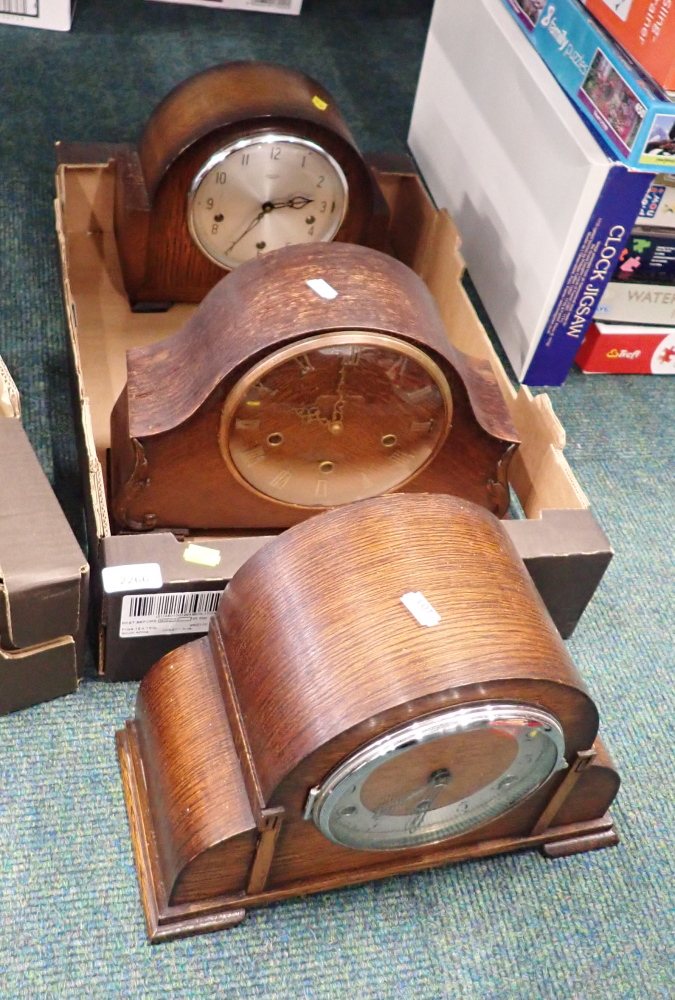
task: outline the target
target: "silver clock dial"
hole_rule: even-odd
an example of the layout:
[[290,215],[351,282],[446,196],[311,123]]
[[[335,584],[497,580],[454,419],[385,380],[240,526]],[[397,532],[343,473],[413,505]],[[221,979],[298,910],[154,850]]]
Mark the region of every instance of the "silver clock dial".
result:
[[347,208],[348,192],[345,175],[337,161],[318,145],[302,138],[278,133],[268,133],[251,136],[224,147],[211,156],[196,174],[188,195],[188,226],[195,243],[212,261],[224,268],[231,268],[269,251],[297,243],[330,241],[340,228]]
[[502,702],[486,702],[453,709],[414,721],[371,742],[341,764],[319,788],[312,790],[306,814],[330,840],[341,845],[362,850],[382,850],[420,846],[460,835],[508,811],[542,785],[554,771],[565,768],[563,730],[554,716],[538,708]]

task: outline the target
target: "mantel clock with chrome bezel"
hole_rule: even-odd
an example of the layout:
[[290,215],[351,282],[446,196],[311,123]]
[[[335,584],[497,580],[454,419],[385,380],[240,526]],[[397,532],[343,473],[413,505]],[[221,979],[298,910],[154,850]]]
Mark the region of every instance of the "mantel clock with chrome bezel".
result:
[[126,292],[136,310],[162,309],[173,302],[199,302],[223,274],[260,255],[288,245],[336,240],[385,247],[388,216],[386,204],[331,95],[320,84],[296,70],[260,62],[236,62],[210,68],[184,81],[161,101],[146,124],[138,149],[123,146],[116,155],[115,234]]
[[[135,715],[117,740],[148,933],[153,940],[228,927],[240,922],[248,909],[290,897],[461,860],[536,846],[555,857],[617,843],[608,808],[618,790],[619,778],[598,738],[598,713],[501,522],[483,508],[452,496],[395,494],[344,506],[295,526],[266,544],[239,569],[225,590],[208,635],[171,652],[153,666],[140,685]],[[466,868],[465,879],[481,878]]]

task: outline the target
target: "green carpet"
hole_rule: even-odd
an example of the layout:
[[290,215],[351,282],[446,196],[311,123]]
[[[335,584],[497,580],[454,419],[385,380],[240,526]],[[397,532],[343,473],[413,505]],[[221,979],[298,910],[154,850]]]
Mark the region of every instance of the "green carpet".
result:
[[[134,710],[135,686],[86,681],[76,695],[0,720],[0,997],[9,998],[232,1000],[315,998],[506,1000],[662,1000],[675,998],[675,875],[673,582],[675,503],[675,380],[667,377],[585,377],[577,372],[551,396],[568,433],[568,457],[616,550],[616,557],[569,647],[600,708],[603,735],[625,782],[613,813],[623,843],[616,849],[550,862],[533,853],[483,860],[287,903],[255,912],[235,930],[154,947],[147,946],[112,736]],[[0,350],[21,389],[26,430],[74,526],[80,531],[81,516],[53,222],[53,142],[60,140],[133,140],[157,99],[187,75],[222,60],[255,57],[291,64],[318,77],[334,94],[363,149],[403,151],[430,7],[428,0],[307,0],[300,18],[218,11],[133,0],[81,0],[70,35],[0,26]]]

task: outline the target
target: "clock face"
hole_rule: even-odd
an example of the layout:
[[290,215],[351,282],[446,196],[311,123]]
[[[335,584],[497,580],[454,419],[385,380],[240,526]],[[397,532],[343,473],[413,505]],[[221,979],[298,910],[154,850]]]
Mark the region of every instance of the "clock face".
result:
[[555,717],[539,708],[487,701],[418,719],[372,742],[341,764],[321,787],[311,791],[305,813],[332,842],[362,850],[382,850],[421,846],[462,834],[505,813],[542,785],[554,771],[565,768],[563,730]]
[[205,162],[194,178],[188,197],[188,225],[194,241],[206,256],[223,268],[232,268],[259,255],[288,245],[332,240],[341,226],[347,208],[348,190],[345,175],[337,161],[317,144],[295,136],[278,133],[249,136],[220,149]]
[[272,354],[251,369],[230,392],[223,410],[220,435],[221,454],[236,478],[257,493],[288,505],[323,508],[339,505],[391,491],[403,485],[433,459],[447,437],[452,415],[452,398],[448,384],[439,366],[420,349],[388,335],[351,332],[320,335],[297,342]]

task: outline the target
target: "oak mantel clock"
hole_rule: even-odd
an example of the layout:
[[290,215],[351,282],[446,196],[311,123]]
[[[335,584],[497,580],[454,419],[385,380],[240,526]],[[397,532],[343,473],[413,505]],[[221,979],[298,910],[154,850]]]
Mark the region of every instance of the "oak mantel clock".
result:
[[598,713],[501,522],[483,508],[452,496],[395,494],[341,507],[288,530],[262,548],[238,571],[226,589],[208,635],[169,653],[153,666],[140,685],[135,716],[117,740],[143,904],[151,940],[229,927],[241,921],[248,909],[286,898],[450,862],[536,846],[555,857],[617,843],[607,810],[618,789],[619,779],[598,737]]
[[137,309],[161,309],[176,301],[197,303],[226,272],[262,253],[296,243],[338,240],[384,247],[388,218],[386,204],[331,95],[320,84],[294,69],[258,62],[236,62],[208,69],[186,80],[165,97],[150,116],[137,149],[125,146],[116,154],[115,232],[124,283],[131,305]]
[[334,243],[295,245],[244,263],[213,289],[179,332],[155,345],[129,351],[127,387],[113,409],[111,429],[111,505],[118,530],[213,530],[286,527],[326,508],[396,490],[453,493],[475,501],[502,517],[509,505],[507,466],[518,439],[490,364],[466,356],[451,345],[429,290],[413,271],[391,257],[370,248]]

